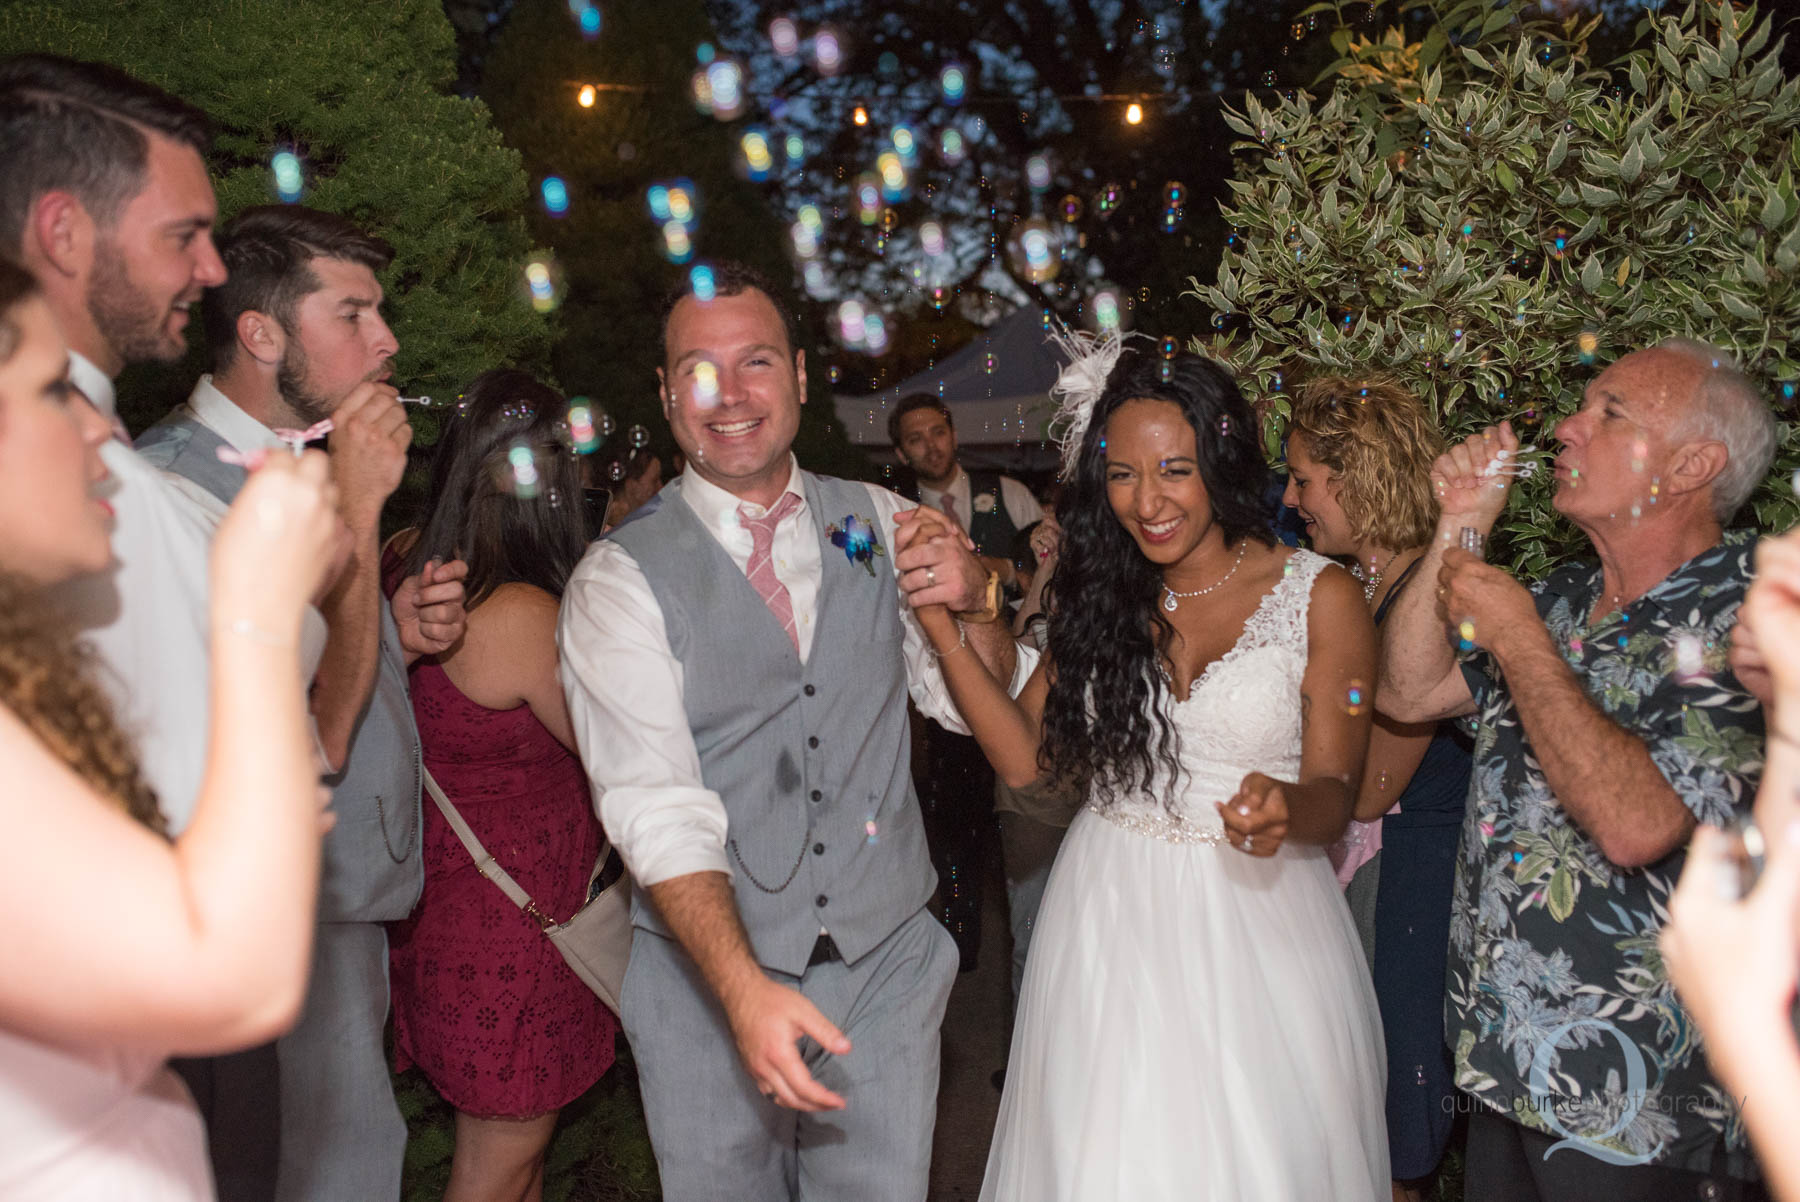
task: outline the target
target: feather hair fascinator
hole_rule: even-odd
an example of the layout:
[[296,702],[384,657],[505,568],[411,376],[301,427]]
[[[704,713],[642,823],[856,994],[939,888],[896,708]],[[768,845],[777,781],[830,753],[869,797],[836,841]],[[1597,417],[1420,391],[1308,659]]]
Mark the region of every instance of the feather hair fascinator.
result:
[[1048,393],[1057,406],[1047,430],[1061,445],[1061,479],[1069,480],[1073,478],[1094,408],[1124,347],[1125,335],[1116,328],[1097,334],[1071,329],[1059,322],[1050,330],[1049,339],[1068,360]]

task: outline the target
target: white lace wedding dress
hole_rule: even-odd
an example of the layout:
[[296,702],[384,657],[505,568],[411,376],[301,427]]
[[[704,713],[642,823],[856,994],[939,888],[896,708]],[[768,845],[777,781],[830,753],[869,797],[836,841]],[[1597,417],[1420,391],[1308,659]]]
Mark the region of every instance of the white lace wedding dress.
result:
[[1313,582],[1328,560],[1301,550],[1247,624],[1237,644],[1196,681],[1186,701],[1167,703],[1180,743],[1180,792],[1165,809],[1166,781],[1150,795],[1131,794],[1079,812],[1059,853],[1035,927],[999,1115],[981,1196],[984,1202],[1144,1202],[1167,1199],[1243,1202],[1372,1202],[1389,1198],[1383,1039],[1374,992],[1350,915],[1323,848],[1286,843],[1272,858],[1255,858],[1229,845],[1213,803],[1230,798],[1249,770],[1292,782],[1300,768],[1300,688],[1307,658],[1307,609]]

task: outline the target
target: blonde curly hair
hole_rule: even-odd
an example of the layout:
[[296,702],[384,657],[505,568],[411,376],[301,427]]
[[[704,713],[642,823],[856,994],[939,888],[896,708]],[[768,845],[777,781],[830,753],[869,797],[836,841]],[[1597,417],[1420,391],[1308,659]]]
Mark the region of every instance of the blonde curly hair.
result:
[[1444,442],[1424,404],[1392,378],[1378,375],[1355,379],[1339,376],[1314,377],[1303,385],[1291,407],[1287,436],[1304,438],[1306,451],[1340,482],[1339,501],[1358,538],[1396,551],[1421,546],[1431,538],[1439,510],[1428,476],[1433,462],[1444,451]]

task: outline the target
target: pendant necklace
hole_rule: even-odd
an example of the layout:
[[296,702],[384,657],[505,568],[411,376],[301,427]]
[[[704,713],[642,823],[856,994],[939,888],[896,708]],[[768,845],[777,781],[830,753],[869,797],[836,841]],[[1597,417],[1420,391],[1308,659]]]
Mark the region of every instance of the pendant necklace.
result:
[[1386,568],[1391,566],[1400,553],[1395,551],[1381,568],[1375,568],[1372,559],[1370,568],[1365,572],[1359,562],[1354,562],[1349,566],[1353,576],[1363,583],[1363,588],[1366,604],[1372,603],[1375,595],[1382,581]]
[[1231,579],[1241,564],[1248,544],[1246,540],[1240,543],[1240,549],[1232,566],[1220,579],[1213,584],[1204,588],[1188,592],[1177,592],[1171,589],[1164,583],[1166,596],[1162,605],[1165,610],[1172,613],[1177,610],[1179,599],[1186,599],[1206,595],[1222,586]]

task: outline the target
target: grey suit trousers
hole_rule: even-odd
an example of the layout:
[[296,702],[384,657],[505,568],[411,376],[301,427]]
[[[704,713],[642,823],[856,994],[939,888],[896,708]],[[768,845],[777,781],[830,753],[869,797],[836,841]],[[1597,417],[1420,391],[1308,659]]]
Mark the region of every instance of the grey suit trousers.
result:
[[740,1060],[722,1008],[679,943],[641,929],[636,931],[621,1000],[624,1026],[637,1066],[665,1202],[921,1202],[926,1197],[939,1073],[940,1027],[959,961],[954,941],[923,908],[854,964],[833,961],[813,966],[797,978],[765,969],[770,978],[797,988],[853,1042],[846,1057],[831,1057],[807,1039],[800,1050],[814,1078],[846,1099],[844,1110],[800,1115],[762,1097]]
[[389,1002],[387,943],[384,926],[374,923],[327,922],[319,924],[307,999],[298,1025],[278,1042],[282,1126],[276,1202],[394,1202],[399,1198],[407,1129],[396,1103],[384,1053],[383,1037]]

